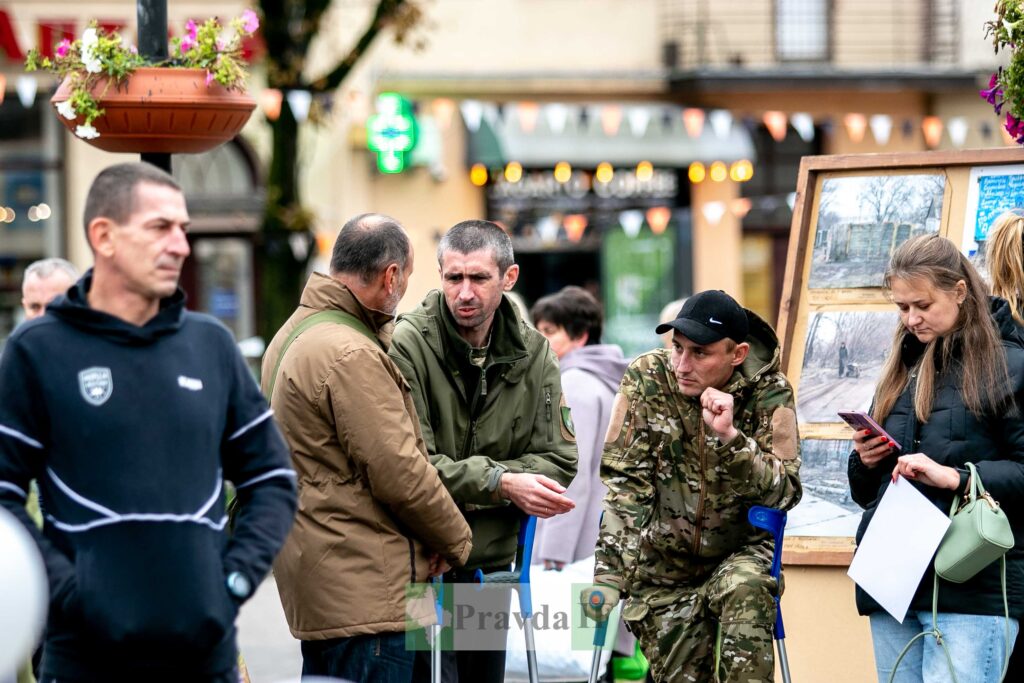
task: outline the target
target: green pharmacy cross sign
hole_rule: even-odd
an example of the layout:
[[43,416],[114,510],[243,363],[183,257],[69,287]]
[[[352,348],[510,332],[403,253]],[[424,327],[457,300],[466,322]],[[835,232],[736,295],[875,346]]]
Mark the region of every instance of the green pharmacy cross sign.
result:
[[411,104],[407,99],[396,93],[381,93],[377,99],[377,114],[371,116],[367,122],[368,148],[377,154],[378,169],[383,173],[399,173],[404,170],[408,153],[415,147],[417,140],[417,127]]

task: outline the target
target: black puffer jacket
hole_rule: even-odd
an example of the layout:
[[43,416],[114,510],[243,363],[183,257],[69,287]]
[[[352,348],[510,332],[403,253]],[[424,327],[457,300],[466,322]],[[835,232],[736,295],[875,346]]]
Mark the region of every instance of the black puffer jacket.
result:
[[[1007,554],[1007,590],[1011,617],[1024,618],[1024,418],[1003,412],[976,417],[963,404],[959,381],[954,373],[944,372],[939,375],[937,393],[928,423],[918,423],[913,408],[913,381],[898,399],[882,426],[904,447],[903,453],[922,452],[944,466],[962,467],[968,462],[974,463],[986,488],[1002,506],[1011,522],[1016,541],[1015,547]],[[939,583],[939,612],[991,615],[1003,615],[999,562],[995,562],[964,584]],[[859,543],[891,478],[898,454],[890,455],[874,468],[867,468],[854,451],[849,457],[848,472],[853,497],[865,510],[856,537]],[[1018,405],[1024,406],[1024,334],[1011,317],[1008,305],[1004,300],[992,297],[992,311],[1003,341],[1013,388]],[[931,611],[934,572],[929,570],[921,581],[910,609]],[[914,483],[945,515],[949,512],[954,492]],[[903,362],[909,367],[914,366],[925,347],[909,333],[902,347]],[[856,593],[857,610],[863,615],[881,611],[881,607],[858,586]]]

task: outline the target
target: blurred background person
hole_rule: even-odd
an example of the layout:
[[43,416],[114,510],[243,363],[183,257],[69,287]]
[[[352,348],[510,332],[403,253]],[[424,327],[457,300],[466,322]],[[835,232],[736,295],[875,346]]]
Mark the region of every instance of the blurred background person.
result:
[[[874,393],[872,416],[895,439],[906,445],[907,454],[900,454],[886,437],[856,432],[848,470],[853,499],[866,509],[856,536],[859,544],[882,495],[897,474],[909,479],[946,516],[955,495],[963,494],[968,484],[967,461],[974,463],[987,491],[1010,511],[1024,504],[1024,422],[1014,404],[1024,398],[1024,339],[1004,300],[990,299],[980,275],[953,242],[934,234],[910,239],[894,253],[883,281],[900,313],[890,355]],[[947,680],[951,665],[958,680],[1000,681],[1008,644],[1011,648],[1024,607],[1019,580],[1023,565],[1020,517],[1009,515],[1018,545],[1007,554],[1010,643],[1004,642],[1005,617],[999,563],[995,561],[965,583],[942,582],[934,624],[943,633],[951,664],[933,637],[916,641],[900,665],[900,680]],[[928,571],[920,582],[906,617],[900,624],[858,586],[856,596],[858,612],[869,616],[879,681],[888,680],[898,656],[915,635],[933,629],[933,571]]]
[[[559,361],[563,392],[572,415],[579,454],[577,474],[566,493],[576,504],[575,509],[558,516],[538,521],[534,550],[535,561],[543,563],[545,569],[561,569],[567,564],[593,556],[596,545],[603,498],[607,490],[599,477],[604,440],[610,418],[612,403],[628,363],[618,345],[602,344],[603,314],[600,302],[588,291],[578,286],[568,286],[555,293],[539,299],[532,308],[531,315],[535,326],[548,340]],[[628,657],[634,654],[635,640],[620,623],[613,657]]]
[[992,286],[992,294],[1007,301],[1011,316],[1020,325],[1024,325],[1024,303],[1022,295],[1024,288],[1024,209],[1015,208],[1000,215],[993,223],[989,230],[986,242],[985,262]]
[[[1022,300],[1024,289],[1024,209],[1015,208],[1000,215],[990,228],[987,236],[985,257],[993,294],[1007,301],[1011,316],[1018,325],[1024,325],[1024,306]],[[1024,680],[1024,648],[1013,647],[1005,680]]]
[[33,262],[25,269],[22,286],[22,306],[26,320],[32,320],[43,315],[48,304],[58,296],[66,292],[79,278],[79,273],[72,263],[62,258],[48,258]]
[[[675,319],[678,312],[686,301],[685,297],[671,301],[664,306],[659,314],[658,325],[663,325],[668,323]],[[673,332],[669,331],[659,335],[662,341],[664,348],[672,349]]]

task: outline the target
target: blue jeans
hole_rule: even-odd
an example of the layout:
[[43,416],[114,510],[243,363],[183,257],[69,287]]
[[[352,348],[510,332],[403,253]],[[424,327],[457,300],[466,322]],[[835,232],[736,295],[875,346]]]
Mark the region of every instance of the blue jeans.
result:
[[[936,622],[952,661],[958,683],[998,683],[1003,668],[1006,651],[1004,617],[950,613],[938,613]],[[928,611],[916,611],[910,610],[902,625],[885,612],[871,614],[870,621],[878,678],[881,683],[888,681],[892,668],[901,651],[915,635],[932,628],[932,613]],[[926,636],[914,643],[901,662],[894,682],[899,683],[946,683],[952,680],[945,652],[933,636]],[[1010,618],[1010,647],[1011,651],[1019,628],[1018,620]]]
[[414,651],[406,649],[406,633],[398,632],[314,641],[301,641],[301,650],[303,658],[302,676],[328,676],[361,683],[409,683],[412,678]]

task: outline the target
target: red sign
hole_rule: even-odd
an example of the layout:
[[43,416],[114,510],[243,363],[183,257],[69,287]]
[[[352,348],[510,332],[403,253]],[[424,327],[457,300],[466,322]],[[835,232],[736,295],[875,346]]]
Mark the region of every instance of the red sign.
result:
[[[38,50],[44,57],[53,57],[56,45],[66,38],[72,40],[76,38],[77,21],[73,19],[45,19],[41,18],[37,20]],[[0,50],[9,62],[24,62],[27,53],[21,46],[8,10],[0,8]],[[265,48],[261,36],[257,35],[243,39],[242,46],[243,57],[250,63],[264,54]],[[125,21],[113,19],[99,19],[96,23],[107,32],[119,31],[127,25]],[[173,35],[173,31],[169,31],[169,37]]]

